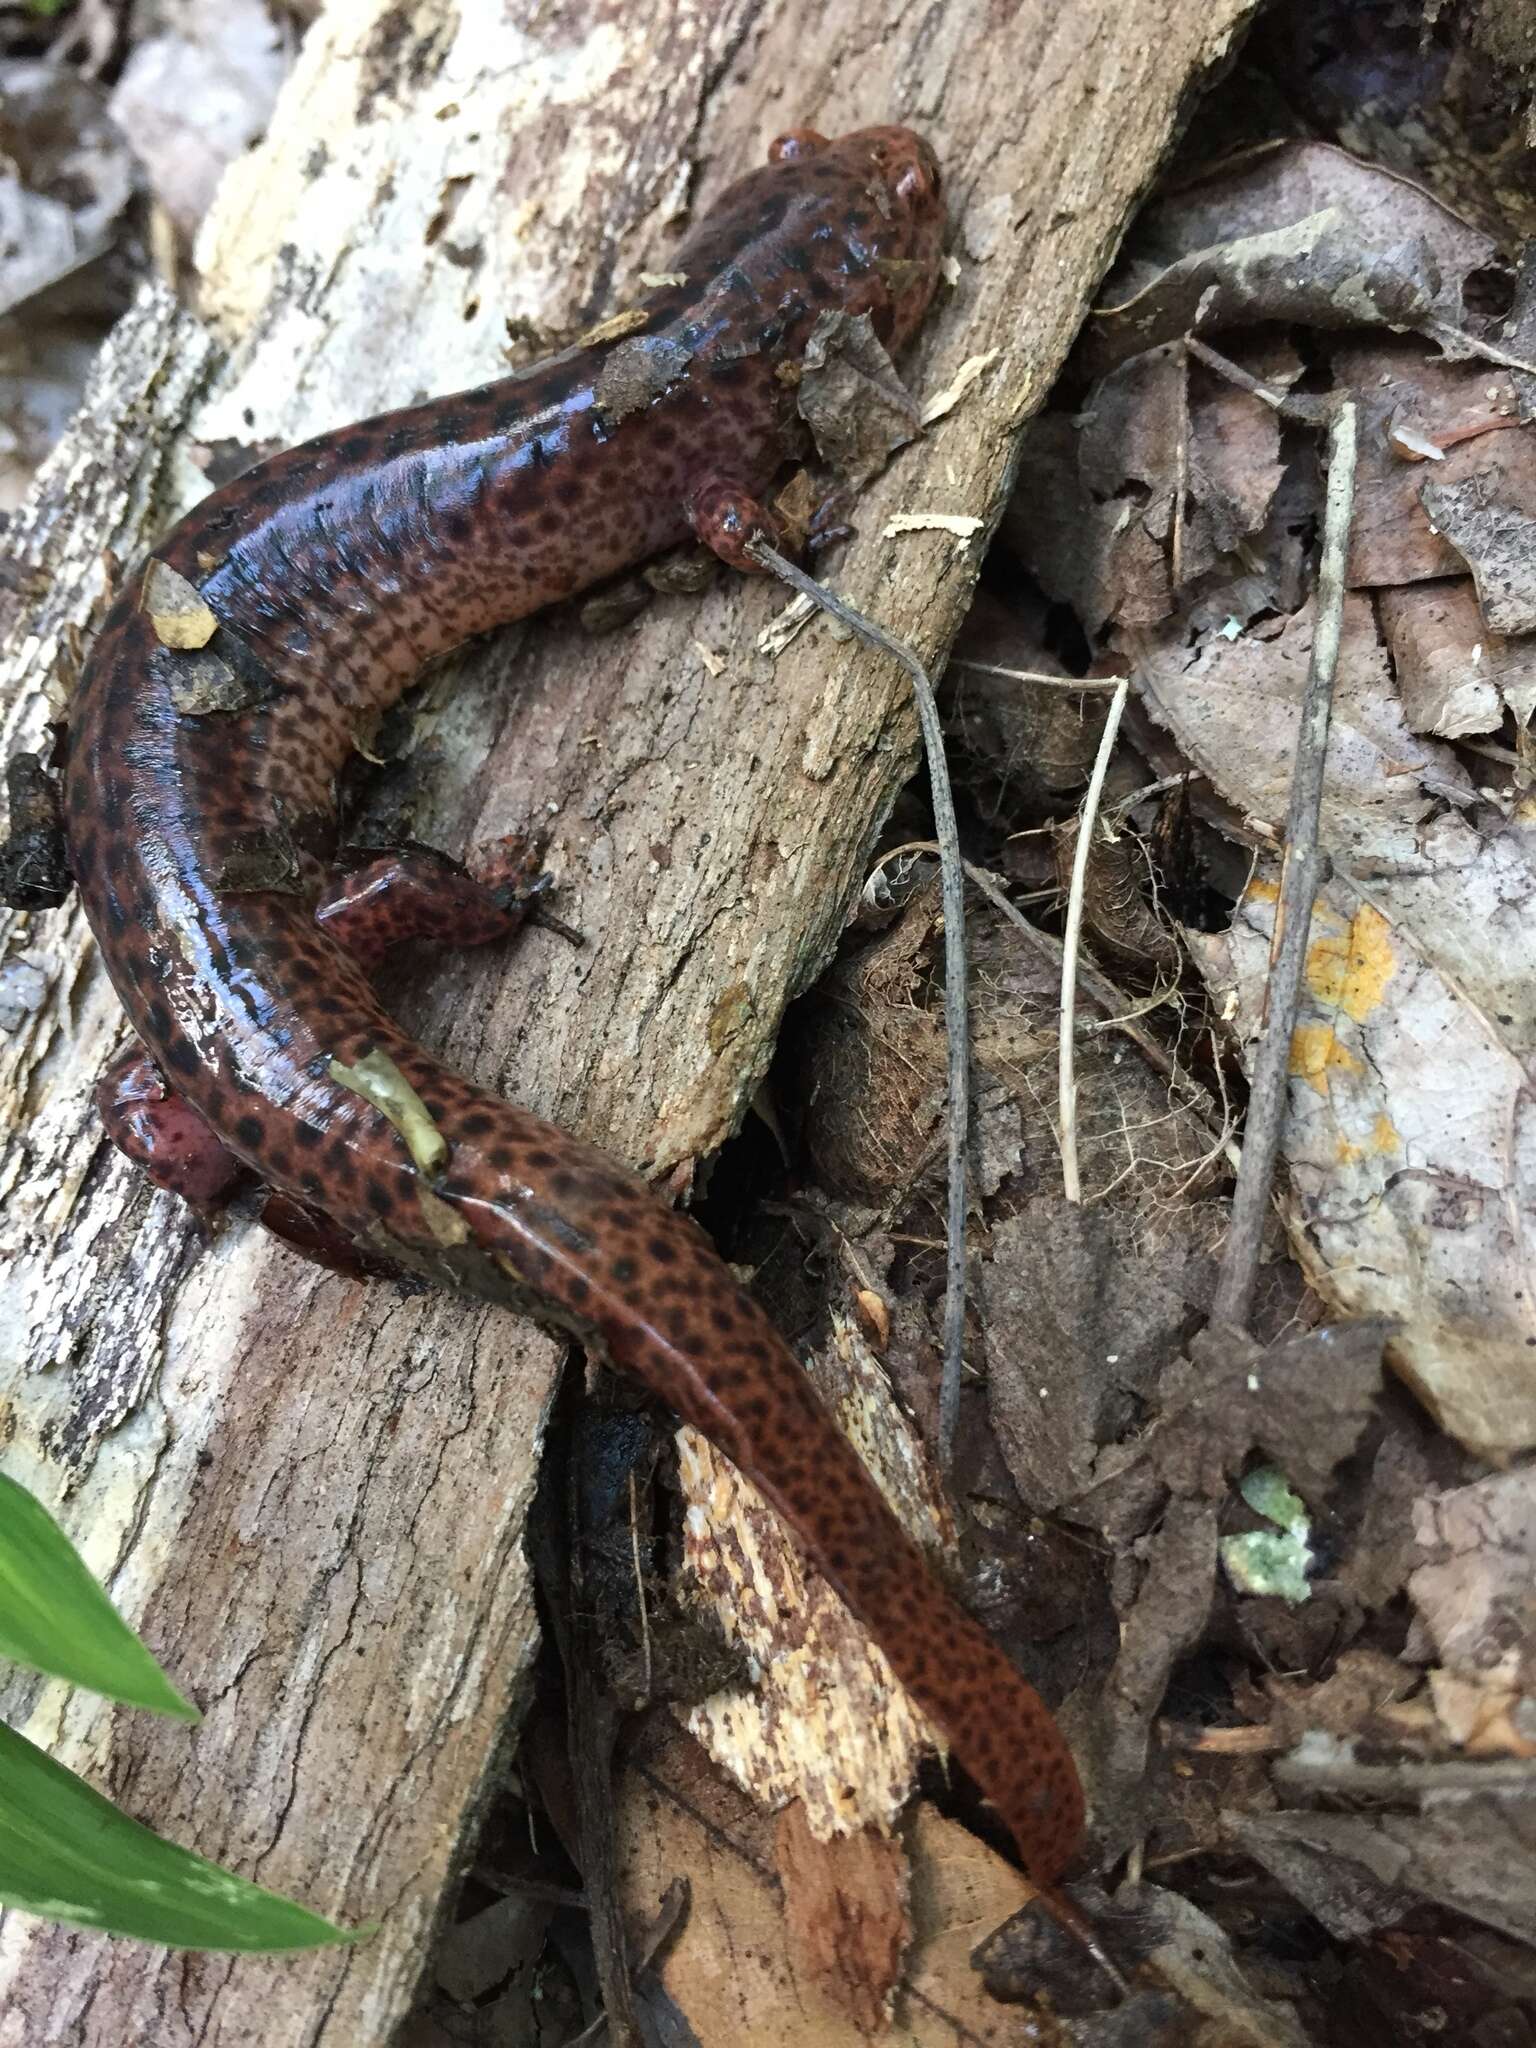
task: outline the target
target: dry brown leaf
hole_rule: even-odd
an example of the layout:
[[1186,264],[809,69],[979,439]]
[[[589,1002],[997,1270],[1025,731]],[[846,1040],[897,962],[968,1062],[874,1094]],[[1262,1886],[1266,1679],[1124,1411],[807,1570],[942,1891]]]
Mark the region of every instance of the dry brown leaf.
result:
[[[1123,645],[1134,661],[1144,702],[1154,717],[1173,734],[1183,755],[1206,775],[1223,797],[1276,834],[1285,817],[1300,698],[1311,654],[1313,610],[1310,602],[1271,636],[1204,634],[1191,645],[1181,621],[1160,632],[1122,635]],[[1368,599],[1353,596],[1346,601],[1329,743],[1321,831],[1324,844],[1337,860],[1420,860],[1417,827],[1442,797],[1471,798],[1472,782],[1450,750],[1409,732]]]
[[0,170],[0,313],[7,313],[74,273],[109,247],[135,186],[131,157],[103,109],[99,92],[64,66],[13,61],[5,73],[5,161]]
[[1037,1197],[995,1226],[975,1280],[976,1301],[986,1336],[988,1402],[1000,1449],[1022,1496],[1034,1511],[1047,1513],[1091,1484],[1100,1447],[1119,1438],[1156,1389],[1159,1375],[1189,1332],[1217,1225],[1203,1206],[1184,1212],[1188,1235],[1182,1242],[1175,1226],[1154,1248],[1140,1245],[1140,1217],[1116,1206],[1069,1203],[1060,1194]]
[[1423,188],[1324,143],[1306,140],[1258,148],[1216,167],[1145,209],[1105,287],[1079,348],[1079,359],[1097,371],[1167,340],[1270,319],[1320,328],[1471,326],[1461,295],[1464,279],[1495,260],[1491,239],[1443,207]]
[[1197,2037],[1230,2048],[1308,2048],[1309,2036],[1290,2007],[1278,1999],[1264,1996],[1244,1974],[1231,1938],[1217,1921],[1176,1891],[1146,1885],[1125,1888],[1147,1943],[1146,1966],[1205,2020],[1210,2031]]
[[883,468],[890,455],[921,432],[917,406],[876,334],[868,313],[851,316],[839,311],[821,314],[805,347],[803,372],[798,389],[798,410],[810,429],[820,457],[853,489],[859,489]]
[[[1157,883],[1146,844],[1125,826],[1113,832],[1101,817],[1091,841],[1084,874],[1083,929],[1093,950],[1130,969],[1140,981],[1174,980],[1179,975],[1184,956],[1171,919],[1156,906]],[[1053,836],[1057,873],[1064,895],[1071,888],[1078,838],[1078,819],[1066,820]]]
[[1461,482],[1426,480],[1420,496],[1428,516],[1471,568],[1483,616],[1492,630],[1508,636],[1536,632],[1536,438],[1521,428],[1517,436],[1502,436],[1496,448],[1520,448],[1525,461],[1486,468]]
[[1410,1578],[1409,1593],[1447,1668],[1480,1684],[1519,1689],[1536,1696],[1536,1467],[1491,1476],[1450,1492],[1426,1495],[1416,1506],[1413,1531],[1426,1559]]
[[[1338,876],[1315,906],[1301,1010],[1292,1045],[1289,1113],[1281,1141],[1291,1189],[1285,1212],[1293,1249],[1316,1290],[1337,1312],[1398,1318],[1388,1354],[1447,1430],[1484,1455],[1504,1458],[1536,1441],[1536,1260],[1536,1127],[1531,1116],[1524,1055],[1536,1039],[1536,995],[1528,905],[1536,891],[1531,830],[1512,828],[1480,835],[1451,818],[1424,833],[1422,873],[1381,878],[1366,888]],[[1250,886],[1227,935],[1190,935],[1191,952],[1244,1046],[1256,1037],[1267,978],[1276,883],[1265,873]]]
[[[1437,529],[1420,496],[1426,486],[1460,485],[1478,477],[1490,479],[1497,497],[1528,507],[1536,503],[1536,435],[1515,424],[1516,398],[1509,373],[1483,364],[1447,362],[1413,339],[1383,339],[1336,350],[1332,366],[1336,387],[1350,391],[1360,409],[1355,505],[1351,528],[1348,577],[1353,587],[1392,585],[1463,574],[1465,563],[1448,536]],[[1418,429],[1445,449],[1441,461],[1407,461],[1394,445],[1390,425],[1405,408],[1410,406]]]
[[1419,1675],[1394,1657],[1368,1647],[1344,1650],[1329,1676],[1316,1683],[1279,1673],[1268,1674],[1262,1682],[1271,1748],[1289,1748],[1319,1729],[1342,1742],[1355,1740],[1381,1744],[1400,1742],[1404,1733],[1400,1702],[1419,1685]]
[[1377,600],[1383,635],[1393,660],[1406,723],[1416,733],[1448,738],[1497,730],[1508,707],[1523,724],[1536,706],[1536,640],[1509,638],[1488,629],[1471,583],[1465,578],[1415,584],[1379,591]]
[[1050,597],[1071,606],[1091,641],[1111,618],[1132,625],[1153,625],[1167,615],[1172,599],[1165,543],[1148,530],[1131,503],[1099,502],[1081,481],[1077,465],[1077,434],[1074,421],[1066,414],[1045,413],[1027,425],[1021,438],[1020,483],[1003,514],[1001,529],[1006,542]]
[[[1265,525],[1284,474],[1279,417],[1274,409],[1246,391],[1217,377],[1192,378],[1188,466],[1180,550],[1180,583],[1187,586]],[[1300,375],[1302,364],[1288,345],[1234,350],[1235,360],[1270,386],[1284,390]]]
[[1404,1917],[1426,1900],[1437,1902],[1527,1943],[1536,1943],[1536,1785],[1529,1791],[1461,1791],[1427,1795],[1421,1813],[1364,1816],[1300,1812],[1229,1817],[1227,1833],[1295,1895],[1339,1939],[1354,1940]]
[[[1170,613],[1176,593],[1218,567],[1251,575],[1251,548],[1238,563],[1235,552],[1269,520],[1284,473],[1276,412],[1251,394],[1203,373],[1192,381],[1180,350],[1169,347],[1135,356],[1101,378],[1078,413],[1045,415],[1028,430],[1022,464],[1027,483],[1004,514],[1004,535],[1050,596],[1073,605],[1091,637],[1109,618],[1124,626],[1153,625]],[[1272,345],[1240,349],[1244,367],[1283,389],[1301,368],[1292,350]]]
[[1536,1760],[1536,1699],[1528,1690],[1460,1677],[1444,1668],[1429,1673],[1430,1691],[1437,1719],[1449,1740],[1475,1758],[1499,1757]]
[[[678,1869],[690,1872],[692,1910],[657,1966],[665,1984],[702,2043],[771,2043],[773,2048],[868,2048],[870,2035],[824,1993],[815,1969],[786,1923],[784,1897],[775,1872],[775,1824],[707,1766],[694,1744],[676,1728],[658,1741],[655,1731],[625,1783],[618,1817],[621,1895],[631,1916],[649,1910]],[[958,2038],[977,2048],[1015,2048],[1021,2014],[992,2000],[970,1962],[976,1944],[1033,1897],[1026,1879],[964,1828],[920,1805],[902,1833],[910,1868],[911,1937],[895,1999],[894,2048],[953,2048]]]

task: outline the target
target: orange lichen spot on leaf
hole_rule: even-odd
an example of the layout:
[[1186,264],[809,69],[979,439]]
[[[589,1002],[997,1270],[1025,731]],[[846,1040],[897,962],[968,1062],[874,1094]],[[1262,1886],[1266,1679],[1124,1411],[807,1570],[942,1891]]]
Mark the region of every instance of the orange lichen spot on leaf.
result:
[[1309,1023],[1298,1026],[1291,1039],[1290,1074],[1306,1080],[1321,1096],[1329,1094],[1334,1073],[1361,1073],[1363,1065],[1339,1040],[1330,1026],[1319,1023]]
[[1317,1002],[1338,1010],[1360,1023],[1381,1005],[1386,985],[1398,966],[1389,923],[1378,911],[1365,905],[1341,928],[1316,932],[1307,951],[1307,982]]

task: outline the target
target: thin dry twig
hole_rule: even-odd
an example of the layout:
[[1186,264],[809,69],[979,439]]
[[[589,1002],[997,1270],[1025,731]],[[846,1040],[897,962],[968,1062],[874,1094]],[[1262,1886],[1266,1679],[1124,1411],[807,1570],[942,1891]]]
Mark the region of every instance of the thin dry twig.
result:
[[1536,1759],[1514,1758],[1419,1760],[1406,1759],[1377,1763],[1358,1761],[1349,1746],[1327,1737],[1320,1740],[1309,1738],[1272,1766],[1276,1782],[1287,1788],[1310,1793],[1327,1792],[1396,1801],[1455,1791],[1482,1792],[1501,1791],[1529,1795],[1536,1790]]
[[950,666],[1006,679],[1075,692],[1093,692],[1114,690],[1119,679],[1114,677],[1073,677],[1013,668],[956,656],[951,658]]
[[1095,761],[1080,813],[1065,926],[1058,1057],[1058,1102],[1064,1190],[1067,1201],[1080,1204],[1082,1198],[1076,1138],[1075,1027],[1078,957],[1088,860],[1106,773],[1129,692],[1129,677],[1121,677],[1108,709]]
[[628,1499],[632,1565],[636,1598],[641,1626],[643,1651],[644,1693],[647,1701],[651,1700],[653,1688],[653,1669],[652,1644],[640,1541],[638,1500],[635,1474],[632,1466],[628,1473]]
[[1355,494],[1357,408],[1344,399],[1333,414],[1328,439],[1326,491],[1313,646],[1299,723],[1261,1037],[1252,1077],[1249,1111],[1229,1228],[1212,1309],[1212,1324],[1245,1330],[1250,1311],[1288,1090],[1289,1063],[1314,898],[1322,876],[1319,821],[1331,706],[1342,629],[1347,546]]
[[1185,354],[1193,357],[1226,381],[1247,392],[1287,419],[1305,425],[1318,426],[1327,418],[1332,400],[1304,395],[1294,396],[1262,380],[1194,336],[1189,334],[1184,341]]
[[759,536],[747,543],[747,552],[784,582],[838,620],[869,645],[894,657],[906,670],[911,681],[928,765],[936,841],[939,848],[945,928],[945,1013],[947,1044],[948,1201],[944,1351],[939,1404],[939,1456],[944,1472],[951,1466],[957,1422],[963,1360],[966,1280],[967,1152],[969,1097],[969,1019],[964,914],[964,875],[939,713],[931,681],[915,653],[789,561]]

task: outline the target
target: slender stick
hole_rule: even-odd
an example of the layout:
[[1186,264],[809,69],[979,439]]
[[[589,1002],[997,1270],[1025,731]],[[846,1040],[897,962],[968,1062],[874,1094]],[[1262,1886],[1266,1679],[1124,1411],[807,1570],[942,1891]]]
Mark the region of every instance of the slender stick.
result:
[[939,713],[931,681],[914,652],[794,565],[761,537],[754,537],[746,548],[764,567],[844,624],[864,642],[897,658],[910,676],[929,772],[936,841],[939,849],[945,930],[945,1012],[947,1043],[948,1202],[944,1352],[939,1405],[939,1454],[943,1471],[951,1467],[958,1415],[965,1325],[967,1182],[966,1165],[969,1099],[969,1027],[963,867]]
[[1108,691],[1115,687],[1117,679],[1113,677],[1073,677],[1007,667],[955,655],[951,660],[952,667],[1021,682],[1080,693]]
[[1068,1201],[1078,1203],[1082,1200],[1076,1137],[1075,1029],[1078,955],[1088,860],[1106,773],[1129,691],[1129,677],[1121,677],[1108,709],[1095,762],[1080,814],[1064,934],[1058,1060],[1058,1100],[1064,1192]]
[[1348,539],[1355,493],[1357,414],[1354,402],[1345,400],[1334,411],[1328,436],[1328,470],[1311,661],[1301,706],[1261,1037],[1253,1071],[1248,1116],[1228,1233],[1212,1309],[1212,1323],[1245,1330],[1257,1277],[1261,1244],[1288,1093],[1289,1064],[1314,898],[1322,877],[1319,822],[1331,705],[1342,631]]

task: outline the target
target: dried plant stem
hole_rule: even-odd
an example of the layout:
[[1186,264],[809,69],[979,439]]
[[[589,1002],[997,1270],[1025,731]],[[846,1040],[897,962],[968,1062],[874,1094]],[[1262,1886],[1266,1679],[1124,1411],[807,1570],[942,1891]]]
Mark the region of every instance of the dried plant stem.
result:
[[1314,898],[1322,875],[1319,820],[1332,698],[1342,630],[1347,548],[1355,493],[1357,410],[1347,399],[1334,411],[1329,430],[1327,483],[1311,659],[1301,710],[1286,825],[1284,858],[1277,901],[1263,1026],[1252,1078],[1248,1116],[1228,1233],[1212,1311],[1212,1324],[1245,1330],[1250,1312],[1288,1089],[1289,1063]]
[[951,667],[1021,682],[1080,693],[1109,691],[1115,687],[1117,679],[1113,677],[1072,677],[1031,670],[1024,670],[956,656],[951,661]]
[[1075,1027],[1078,956],[1088,861],[1107,769],[1129,692],[1129,677],[1120,678],[1107,712],[1093,769],[1080,814],[1064,934],[1058,1058],[1058,1103],[1064,1191],[1068,1202],[1082,1201],[1076,1137]]
[[748,543],[748,552],[775,575],[842,623],[867,644],[893,656],[906,669],[912,686],[928,766],[936,840],[939,851],[945,930],[945,974],[944,999],[947,1045],[948,1200],[944,1350],[939,1406],[939,1456],[946,1473],[952,1463],[963,1361],[966,1281],[967,1151],[969,1096],[969,1024],[964,912],[964,875],[941,725],[932,683],[917,655],[789,561],[759,536]]
[[635,1474],[632,1467],[628,1473],[629,1519],[632,1564],[636,1599],[641,1624],[643,1655],[643,1687],[646,1700],[650,1700],[653,1688],[653,1658],[644,1570],[642,1560],[639,1524],[639,1508]]

